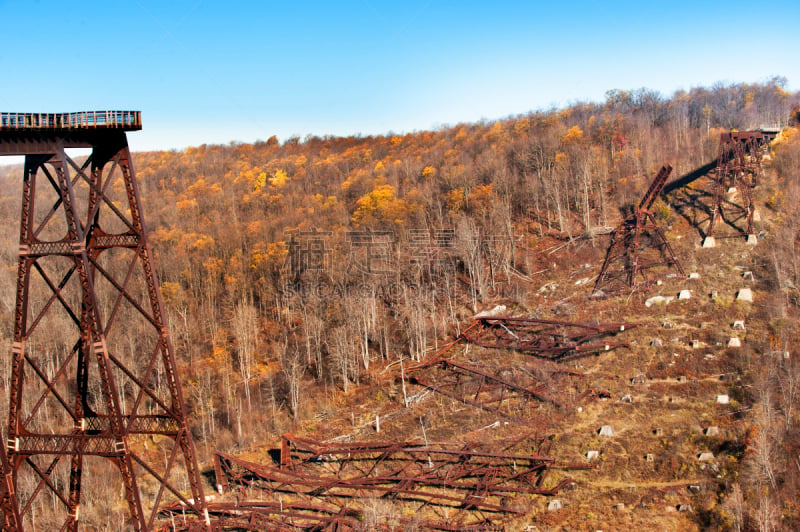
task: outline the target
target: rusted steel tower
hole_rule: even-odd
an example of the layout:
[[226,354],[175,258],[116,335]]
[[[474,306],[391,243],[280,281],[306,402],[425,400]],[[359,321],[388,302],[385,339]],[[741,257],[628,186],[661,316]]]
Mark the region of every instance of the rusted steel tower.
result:
[[[712,247],[714,243],[714,230],[717,223],[723,220],[733,227],[741,219],[745,220],[746,227],[739,231],[748,237],[748,241],[755,241],[753,222],[754,218],[753,190],[758,184],[758,178],[761,171],[762,150],[774,135],[760,131],[750,131],[740,132],[732,131],[721,133],[718,155],[716,174],[713,185],[713,202],[709,224],[704,247]],[[730,201],[726,197],[727,191],[739,193],[741,205]]]
[[[0,155],[25,155],[7,439],[8,464],[20,528],[77,530],[82,522],[81,504],[126,519],[135,531],[153,529],[160,505],[179,501],[209,526],[196,458],[142,214],[140,196],[125,132],[142,129],[140,112],[104,111],[60,114],[0,113]],[[69,148],[91,149],[84,161],[67,154]]]
[[617,291],[623,288],[633,289],[645,286],[654,280],[647,277],[647,270],[661,266],[674,267],[681,275],[685,275],[683,268],[657,223],[651,209],[661,193],[672,170],[672,166],[666,165],[660,169],[635,211],[621,223],[612,235],[611,242],[603,266],[594,286],[593,297]]

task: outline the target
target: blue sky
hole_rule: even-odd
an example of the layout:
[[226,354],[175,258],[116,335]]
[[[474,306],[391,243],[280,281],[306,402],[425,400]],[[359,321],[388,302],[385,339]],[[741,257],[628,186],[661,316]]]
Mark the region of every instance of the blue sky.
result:
[[483,119],[494,119],[578,101],[603,101],[606,90],[648,87],[669,96],[675,91],[718,82],[762,82],[775,75],[786,76],[790,90],[800,90],[800,31],[800,1],[776,0],[762,4],[740,1],[546,1],[366,0],[316,1],[106,0],[102,1],[0,0],[0,111],[49,112],[112,109],[142,110],[144,130],[128,136],[133,150],[177,149],[205,143],[251,142],[277,135],[282,141],[291,136],[400,133]]

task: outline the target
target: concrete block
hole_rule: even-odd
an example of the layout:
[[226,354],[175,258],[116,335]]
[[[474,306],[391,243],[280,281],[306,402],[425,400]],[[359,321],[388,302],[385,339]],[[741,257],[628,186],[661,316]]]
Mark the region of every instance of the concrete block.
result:
[[758,237],[754,234],[748,234],[747,237],[746,244],[749,245],[753,246],[758,244]]
[[737,337],[731,337],[727,343],[727,347],[732,348],[736,348],[741,347],[741,340]]
[[686,289],[684,289],[679,292],[678,296],[678,300],[687,300],[691,298],[691,294],[690,290]]
[[714,460],[714,454],[710,452],[702,452],[704,453],[699,453],[697,457],[698,461],[703,462],[710,462]]
[[689,274],[688,278],[689,280],[693,280],[700,279],[700,274],[696,272],[693,272]]
[[735,330],[745,330],[745,324],[744,320],[737,320],[733,322],[732,328]]
[[721,395],[717,395],[716,402],[718,404],[728,404],[730,403],[730,399],[728,395],[726,394],[719,394]]
[[604,425],[598,430],[598,434],[601,436],[605,436],[609,437],[614,435],[614,431],[612,427],[609,425]]
[[588,450],[586,454],[586,458],[591,461],[599,458],[599,451],[595,450]]
[[555,511],[559,510],[563,508],[563,505],[560,500],[556,499],[549,501],[548,506],[548,508],[547,506],[548,511]]
[[720,432],[719,427],[715,426],[709,426],[704,430],[704,434],[710,437],[719,436]]
[[753,291],[749,288],[742,288],[737,292],[736,299],[740,301],[749,302],[753,302]]
[[714,237],[712,236],[707,236],[704,240],[703,239],[702,248],[713,248],[716,246],[716,242]]
[[650,307],[655,304],[667,304],[671,302],[674,298],[674,296],[662,296],[655,296],[648,298],[645,302],[645,306],[649,308]]

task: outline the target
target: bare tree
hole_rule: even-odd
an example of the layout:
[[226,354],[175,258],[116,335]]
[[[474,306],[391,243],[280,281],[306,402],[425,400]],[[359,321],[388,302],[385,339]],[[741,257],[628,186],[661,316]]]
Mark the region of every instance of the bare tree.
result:
[[241,377],[249,412],[252,408],[250,389],[250,384],[252,377],[252,372],[259,341],[258,312],[250,300],[243,300],[235,305],[231,322],[237,349],[239,372]]

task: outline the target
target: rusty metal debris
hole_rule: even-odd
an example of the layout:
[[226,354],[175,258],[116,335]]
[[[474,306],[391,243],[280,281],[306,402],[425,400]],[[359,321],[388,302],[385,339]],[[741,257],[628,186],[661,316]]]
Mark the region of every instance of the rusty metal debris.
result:
[[514,350],[540,358],[561,362],[614,349],[620,347],[627,347],[628,343],[607,341],[605,340],[637,325],[624,323],[610,323],[598,324],[510,317],[486,317],[477,319],[474,325],[464,331],[461,336],[468,342],[485,348]]
[[549,403],[556,406],[562,406],[561,402],[550,396],[545,391],[546,385],[524,368],[508,366],[494,369],[490,374],[486,368],[460,363],[447,359],[439,359],[428,365],[415,367],[409,379],[410,383],[421,386],[471,406],[494,413],[506,419],[525,425],[539,426],[534,420],[524,415],[525,410],[531,402],[537,403]]
[[[335,530],[356,530],[363,517],[360,512],[340,506],[291,502],[232,502],[228,503],[212,502],[207,504],[213,530],[287,531],[308,530],[312,531]],[[196,516],[186,512],[186,508],[179,501],[162,509],[161,516],[167,524],[160,529],[164,532],[195,531],[200,529]]]
[[[291,498],[294,510],[324,503],[334,507],[313,517],[331,526],[334,520],[341,522],[363,512],[363,501],[379,499],[411,507],[418,525],[422,508],[438,515],[442,520],[424,518],[424,528],[435,530],[493,529],[497,522],[526,511],[525,504],[515,498],[522,494],[554,495],[573,480],[565,478],[552,487],[542,485],[551,468],[584,468],[584,465],[556,464],[552,458],[538,454],[549,439],[525,439],[529,452],[511,454],[511,449],[522,444],[524,439],[495,443],[491,451],[478,443],[456,444],[443,443],[377,442],[326,443],[287,434],[283,436],[278,465],[269,466],[246,461],[218,451],[215,456],[215,472],[220,492],[237,488],[257,491],[274,500],[283,496]],[[213,515],[218,510],[215,504],[208,506]],[[267,511],[276,512],[274,505]]]
[[530,416],[529,407],[549,404],[558,407],[563,406],[565,398],[572,393],[576,401],[595,394],[592,390],[581,392],[572,389],[572,378],[583,376],[560,366],[528,368],[521,366],[492,366],[488,363],[458,362],[446,355],[459,343],[474,344],[485,348],[514,350],[551,362],[558,363],[629,345],[623,342],[607,341],[613,336],[637,325],[622,323],[596,324],[508,317],[483,317],[477,319],[453,342],[445,346],[428,361],[408,369],[409,382],[463,403],[497,415],[511,421],[541,429],[541,421]]
[[[343,532],[371,530],[369,531],[388,532],[410,529],[450,532],[500,532],[506,529],[500,524],[487,523],[471,524],[450,524],[445,521],[426,520],[418,516],[409,517],[395,516],[370,516],[364,511],[333,504],[313,504],[280,501],[282,502],[241,502],[221,503],[211,502],[207,504],[213,530],[255,531],[260,532],[267,530],[279,532],[309,531],[318,532],[328,531]],[[178,502],[163,509],[161,515],[169,524],[162,527],[159,532],[194,532],[200,529],[196,516],[185,513],[184,509]]]
[[634,212],[622,222],[612,235],[611,240],[602,269],[597,279],[592,293],[592,297],[598,297],[626,289],[633,290],[644,287],[654,282],[656,278],[648,277],[648,271],[658,267],[674,268],[684,277],[685,272],[661,229],[658,225],[652,210],[653,205],[661,193],[672,170],[672,166],[666,165],[660,169]]
[[[0,155],[25,155],[9,404],[7,452],[12,481],[6,490],[6,498],[16,499],[20,531],[40,505],[47,505],[49,525],[60,530],[78,529],[83,486],[93,470],[86,465],[91,461],[109,461],[118,474],[103,479],[109,492],[124,493],[131,528],[138,531],[153,529],[162,503],[180,499],[196,516],[204,516],[202,487],[148,240],[126,132],[141,129],[141,116],[139,112],[107,111],[99,112],[55,114],[0,113]],[[67,156],[66,148],[90,148],[92,154],[82,163]],[[160,450],[156,454],[145,450],[144,438]]]

